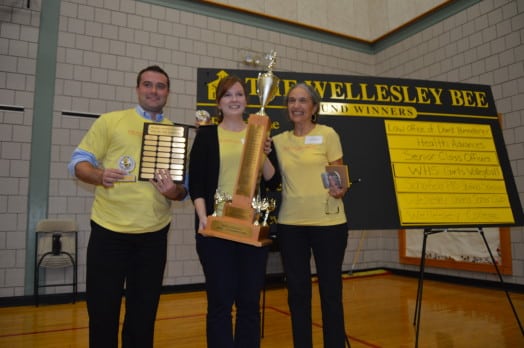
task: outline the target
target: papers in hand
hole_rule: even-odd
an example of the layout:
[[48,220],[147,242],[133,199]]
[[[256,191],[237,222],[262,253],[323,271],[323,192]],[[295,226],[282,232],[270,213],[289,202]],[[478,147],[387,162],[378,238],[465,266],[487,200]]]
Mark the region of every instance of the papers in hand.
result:
[[350,186],[348,165],[326,165],[326,171],[320,175],[325,188],[330,188],[330,182],[342,189],[346,189]]

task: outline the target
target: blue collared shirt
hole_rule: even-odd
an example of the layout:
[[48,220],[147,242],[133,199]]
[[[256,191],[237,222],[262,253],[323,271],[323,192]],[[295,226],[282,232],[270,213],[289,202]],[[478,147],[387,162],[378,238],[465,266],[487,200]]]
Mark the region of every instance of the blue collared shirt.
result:
[[137,113],[143,117],[143,118],[156,122],[162,122],[164,118],[164,117],[163,113],[160,113],[156,114],[156,118],[154,120],[151,114],[146,111],[139,105],[137,105],[136,108]]

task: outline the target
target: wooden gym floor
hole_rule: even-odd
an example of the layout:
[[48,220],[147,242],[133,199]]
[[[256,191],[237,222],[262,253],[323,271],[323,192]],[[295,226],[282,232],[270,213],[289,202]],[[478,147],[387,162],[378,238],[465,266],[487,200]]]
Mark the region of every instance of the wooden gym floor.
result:
[[[483,288],[424,279],[418,346],[446,348],[473,347],[477,348],[488,347],[524,347],[524,336],[504,292],[499,288]],[[352,348],[371,347],[415,347],[416,329],[414,317],[418,279],[382,271],[344,276],[344,301],[347,330]],[[0,347],[13,348],[36,347],[40,348],[73,347],[81,348],[88,347],[88,323],[85,301],[74,304],[0,307]],[[205,347],[205,321],[206,305],[205,294],[201,291],[163,294],[157,318],[155,348],[194,348]],[[265,322],[262,348],[281,348],[292,347],[290,320],[286,299],[286,288],[279,287],[266,290]],[[315,347],[322,347],[320,310],[317,284],[313,282],[314,295],[313,304],[313,330]],[[524,319],[524,293],[512,292],[510,296],[522,323]]]

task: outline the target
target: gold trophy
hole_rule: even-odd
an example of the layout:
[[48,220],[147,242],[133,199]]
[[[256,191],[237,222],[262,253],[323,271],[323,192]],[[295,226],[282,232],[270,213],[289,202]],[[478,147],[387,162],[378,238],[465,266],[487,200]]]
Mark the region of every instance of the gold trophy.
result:
[[278,91],[279,78],[272,73],[272,69],[275,64],[276,52],[272,50],[268,57],[269,63],[267,67],[268,71],[263,73],[259,73],[257,81],[257,93],[262,107],[257,113],[249,115],[246,133],[245,142],[236,184],[231,201],[225,202],[221,216],[208,216],[206,228],[198,232],[204,235],[217,237],[257,246],[263,246],[272,243],[268,236],[270,227],[266,224],[260,224],[259,220],[262,212],[256,196],[263,163],[265,159],[263,151],[265,142],[270,130],[270,120],[265,111],[267,104],[272,101]]
[[267,57],[269,59],[269,63],[267,67],[268,71],[263,73],[259,73],[257,81],[257,94],[261,103],[261,109],[255,114],[261,116],[268,116],[265,112],[265,108],[274,98],[278,90],[279,78],[273,74],[272,69],[275,64],[276,56],[276,51],[272,51]]
[[197,110],[195,113],[196,123],[197,121],[198,126],[203,126],[212,124],[210,113],[205,110]]

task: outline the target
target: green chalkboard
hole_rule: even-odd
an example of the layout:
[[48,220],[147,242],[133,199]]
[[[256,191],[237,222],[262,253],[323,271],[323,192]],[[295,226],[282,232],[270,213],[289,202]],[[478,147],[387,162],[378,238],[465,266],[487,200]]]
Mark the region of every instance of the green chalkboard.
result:
[[[501,130],[494,100],[489,86],[435,81],[285,72],[273,71],[280,78],[279,93],[266,109],[272,121],[272,135],[290,129],[282,98],[296,82],[306,82],[316,88],[322,98],[319,122],[333,127],[340,135],[344,152],[344,160],[349,166],[350,177],[353,184],[345,200],[350,229],[394,229],[407,228],[503,226],[524,225],[524,217]],[[219,79],[226,75],[236,75],[244,78],[249,90],[249,103],[246,115],[260,110],[256,89],[258,71],[199,68],[196,108],[206,110],[215,116],[215,89]]]

